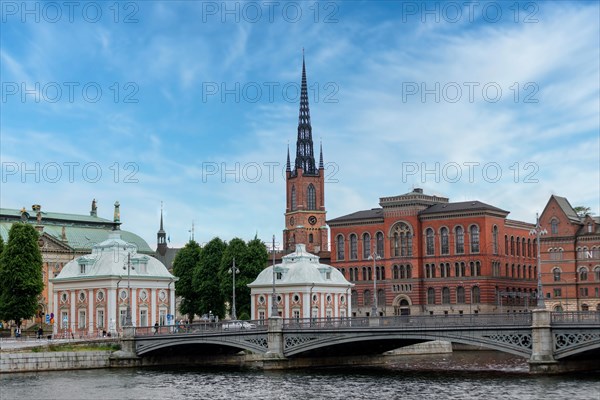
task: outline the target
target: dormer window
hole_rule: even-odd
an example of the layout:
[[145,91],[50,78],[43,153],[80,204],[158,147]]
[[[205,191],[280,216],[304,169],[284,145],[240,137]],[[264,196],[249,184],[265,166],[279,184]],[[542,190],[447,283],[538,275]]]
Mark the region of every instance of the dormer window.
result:
[[282,278],[282,272],[276,272],[276,278],[277,280],[281,280]]
[[326,272],[326,279],[330,280],[331,278],[331,271],[327,271],[329,272]]
[[80,264],[80,274],[85,274],[86,272],[86,265],[84,264]]

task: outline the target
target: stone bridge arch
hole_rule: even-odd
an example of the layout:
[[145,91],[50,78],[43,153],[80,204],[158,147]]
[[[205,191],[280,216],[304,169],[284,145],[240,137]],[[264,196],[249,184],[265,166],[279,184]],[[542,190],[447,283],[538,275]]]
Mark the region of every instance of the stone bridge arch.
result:
[[267,333],[261,334],[237,335],[193,336],[182,336],[178,337],[166,336],[141,337],[137,338],[135,351],[138,356],[143,356],[151,353],[170,348],[177,348],[181,346],[192,346],[197,345],[221,347],[228,347],[240,351],[245,350],[260,354],[264,353],[268,350],[267,337]]

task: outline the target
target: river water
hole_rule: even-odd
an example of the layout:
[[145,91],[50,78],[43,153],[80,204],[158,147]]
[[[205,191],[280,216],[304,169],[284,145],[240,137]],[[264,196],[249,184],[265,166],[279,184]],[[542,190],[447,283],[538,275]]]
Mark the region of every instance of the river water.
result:
[[527,364],[523,359],[500,353],[479,351],[430,356],[403,356],[384,366],[366,367],[314,369],[279,371],[265,371],[231,368],[196,368],[112,369],[12,374],[4,374],[0,381],[0,400],[29,399],[74,399],[78,400],[147,399],[366,399],[374,400],[393,399],[491,399],[600,400],[600,372],[555,376],[531,376],[527,374]]

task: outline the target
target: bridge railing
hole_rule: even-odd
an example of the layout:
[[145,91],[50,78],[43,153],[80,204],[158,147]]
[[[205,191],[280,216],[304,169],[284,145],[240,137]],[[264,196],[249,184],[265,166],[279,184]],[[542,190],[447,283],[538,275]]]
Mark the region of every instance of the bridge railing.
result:
[[580,325],[600,325],[600,312],[596,311],[581,311],[577,312],[552,312],[551,317],[551,325],[571,325],[575,324]]
[[147,326],[135,327],[135,336],[165,335],[176,334],[205,334],[243,332],[264,331],[268,329],[267,320],[237,321],[224,320],[217,322],[202,321],[189,324],[182,324],[154,326]]
[[446,315],[417,315],[381,317],[376,317],[372,319],[368,317],[336,318],[299,318],[283,319],[283,329],[334,329],[377,328],[429,328],[458,327],[521,326],[530,327],[532,323],[532,318],[531,313],[512,313],[508,314],[480,314]]

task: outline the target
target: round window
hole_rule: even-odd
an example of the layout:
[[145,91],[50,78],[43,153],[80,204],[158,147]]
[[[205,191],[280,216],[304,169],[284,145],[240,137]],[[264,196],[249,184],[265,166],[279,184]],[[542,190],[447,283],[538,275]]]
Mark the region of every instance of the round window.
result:
[[294,294],[293,299],[294,302],[299,302],[300,298],[298,294]]
[[282,301],[282,297],[283,296],[279,295],[277,297],[277,303],[281,303]]
[[342,304],[345,304],[345,296],[341,295],[343,296],[340,296],[340,300]]
[[128,295],[126,290],[122,290],[120,293],[120,297],[121,299],[125,299],[129,296]]
[[332,298],[331,295],[327,295],[326,299],[328,303],[331,303],[332,302]]
[[317,296],[315,293],[312,297],[312,301],[315,302],[317,302]]
[[66,292],[63,292],[61,295],[61,300],[63,303],[67,302],[67,299],[68,297]]
[[259,295],[258,301],[260,304],[264,304],[265,302],[265,297],[261,295],[260,297]]
[[140,298],[142,301],[146,301],[148,297],[148,295],[146,291],[144,290],[140,292]]
[[79,295],[79,299],[81,302],[85,301],[86,297],[85,293],[84,292],[80,292]]
[[166,299],[167,295],[165,291],[163,290],[160,291],[158,296],[161,301],[164,301]]
[[104,293],[103,291],[99,291],[97,294],[97,300],[99,301],[103,301],[104,299]]

